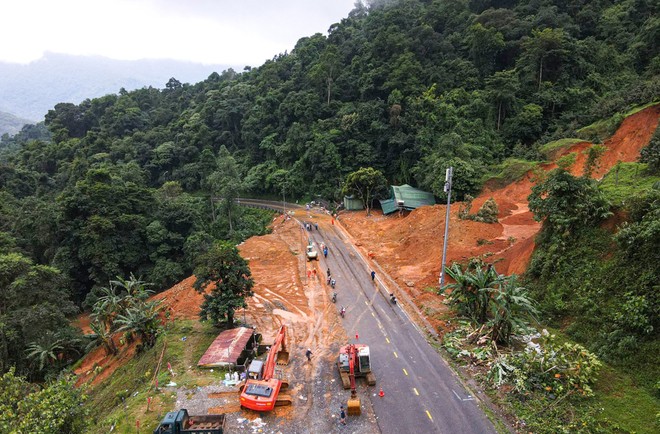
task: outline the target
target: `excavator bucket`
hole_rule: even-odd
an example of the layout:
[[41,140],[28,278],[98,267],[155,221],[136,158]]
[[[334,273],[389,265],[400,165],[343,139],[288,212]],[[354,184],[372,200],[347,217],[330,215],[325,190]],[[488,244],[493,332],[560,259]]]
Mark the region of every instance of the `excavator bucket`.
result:
[[278,365],[287,365],[289,362],[289,352],[284,350],[280,350],[277,354],[276,363]]
[[361,404],[360,399],[356,396],[352,396],[348,401],[347,405],[348,415],[360,415],[361,413]]

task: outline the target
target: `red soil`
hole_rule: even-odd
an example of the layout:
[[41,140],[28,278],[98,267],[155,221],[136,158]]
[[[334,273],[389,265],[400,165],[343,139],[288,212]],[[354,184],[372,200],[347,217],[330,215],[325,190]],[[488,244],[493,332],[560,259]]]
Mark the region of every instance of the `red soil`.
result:
[[[253,237],[238,247],[249,263],[255,283],[253,296],[245,313],[248,323],[256,325],[268,343],[282,323],[299,325],[290,329],[289,344],[312,348],[316,355],[327,354],[328,341],[342,338],[341,327],[335,327],[336,318],[320,281],[314,278],[307,280],[307,271],[319,264],[309,265],[301,255],[307,239],[294,220],[283,221],[282,216],[273,220],[273,233],[265,236]],[[414,301],[434,327],[445,329],[443,298],[424,288],[437,289],[441,260],[445,218],[445,205],[436,205],[417,209],[402,217],[396,215],[384,216],[378,211],[367,217],[364,212],[344,212],[339,221],[363,252],[385,270]],[[459,203],[451,207],[447,264],[479,256],[494,264],[500,274],[524,273],[534,249],[534,239],[541,227],[528,209],[527,198],[533,185],[531,172],[520,180],[500,189],[487,188],[473,203],[473,213],[489,198],[494,198],[499,208],[499,223],[489,224],[457,219]],[[604,143],[607,149],[593,175],[600,178],[619,161],[636,161],[658,125],[660,105],[656,105],[627,118],[613,137]],[[195,277],[190,277],[153,298],[162,300],[165,309],[171,309],[172,318],[196,319],[204,297],[192,288]],[[134,345],[121,347],[118,357],[105,357],[101,348],[91,352],[76,371],[80,377],[79,382],[85,382],[91,377],[96,366],[102,367],[102,372],[95,377],[93,384],[99,383],[133,355],[135,349]],[[584,141],[561,153],[578,153],[572,172],[581,175],[585,157],[582,151],[591,145]],[[322,226],[331,224],[329,216],[318,214],[312,217]],[[84,328],[88,321],[83,316],[78,323]],[[542,168],[549,171],[557,166],[549,163]]]

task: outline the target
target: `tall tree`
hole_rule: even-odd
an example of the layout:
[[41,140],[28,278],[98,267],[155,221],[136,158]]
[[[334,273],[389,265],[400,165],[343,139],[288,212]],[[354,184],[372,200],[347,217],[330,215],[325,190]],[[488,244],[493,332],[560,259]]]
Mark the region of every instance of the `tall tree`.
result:
[[[238,197],[242,187],[239,168],[234,158],[224,145],[220,149],[217,159],[217,170],[207,177],[207,185],[211,193],[212,208],[216,197],[222,201],[223,208],[224,208],[229,225],[230,233],[233,232],[233,225],[236,217],[234,212],[237,207],[235,199]],[[213,208],[213,217],[215,221],[215,208]]]
[[233,325],[235,311],[239,308],[247,308],[245,298],[253,295],[252,288],[254,284],[248,264],[240,255],[237,248],[228,242],[218,241],[204,254],[199,257],[194,273],[196,280],[193,286],[198,291],[203,292],[209,284],[214,286],[209,294],[204,294],[204,301],[201,307],[200,318],[203,321],[207,320],[212,321],[216,326],[224,322],[230,327]]
[[363,203],[366,209],[367,215],[370,215],[373,205],[373,201],[378,195],[386,189],[387,185],[387,181],[384,176],[380,171],[370,167],[365,168],[363,167],[347,176],[344,185],[344,194],[352,194],[358,197]]

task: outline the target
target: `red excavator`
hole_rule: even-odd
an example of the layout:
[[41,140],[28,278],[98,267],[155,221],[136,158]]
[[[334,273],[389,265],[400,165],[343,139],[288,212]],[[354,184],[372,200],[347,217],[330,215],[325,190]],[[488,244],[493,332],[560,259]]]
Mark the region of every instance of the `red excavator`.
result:
[[361,415],[361,403],[357,395],[355,379],[356,376],[365,376],[369,386],[375,385],[376,381],[375,376],[371,370],[369,346],[360,344],[351,344],[341,348],[337,365],[340,373],[344,389],[351,388],[351,396],[347,403],[348,415]]
[[248,378],[245,384],[240,390],[240,406],[257,411],[268,411],[273,410],[275,406],[290,405],[292,401],[291,396],[279,393],[288,388],[288,382],[278,378],[274,378],[275,365],[287,365],[290,357],[285,345],[286,333],[286,326],[282,325],[277,334],[275,341],[269,350],[267,358],[260,375],[257,379],[252,378]]

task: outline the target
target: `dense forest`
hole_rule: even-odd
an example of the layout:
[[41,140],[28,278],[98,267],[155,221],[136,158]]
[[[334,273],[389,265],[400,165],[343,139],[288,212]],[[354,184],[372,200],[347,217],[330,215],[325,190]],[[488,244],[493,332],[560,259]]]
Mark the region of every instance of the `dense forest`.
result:
[[[391,184],[409,183],[443,197],[445,168],[453,166],[455,199],[478,192],[485,179],[507,158],[542,160],[538,147],[555,139],[580,136],[577,129],[657,99],[660,91],[658,44],[658,3],[650,0],[492,0],[403,0],[358,2],[348,17],[330,27],[327,36],[319,34],[301,38],[290,52],[280,53],[260,66],[214,73],[200,83],[188,84],[171,77],[163,89],[149,87],[86,100],[79,104],[59,103],[44,117],[48,132],[29,126],[14,137],[3,137],[0,149],[0,373],[16,365],[18,373],[40,378],[46,372],[26,356],[25,346],[37,343],[45,347],[55,343],[69,351],[65,361],[82,352],[71,331],[65,316],[92,305],[109,280],[134,274],[160,290],[191,274],[194,257],[215,239],[241,240],[263,230],[268,217],[255,211],[237,209],[231,200],[241,195],[338,200],[345,177],[363,166],[377,168]],[[597,142],[602,136],[583,137]]]

